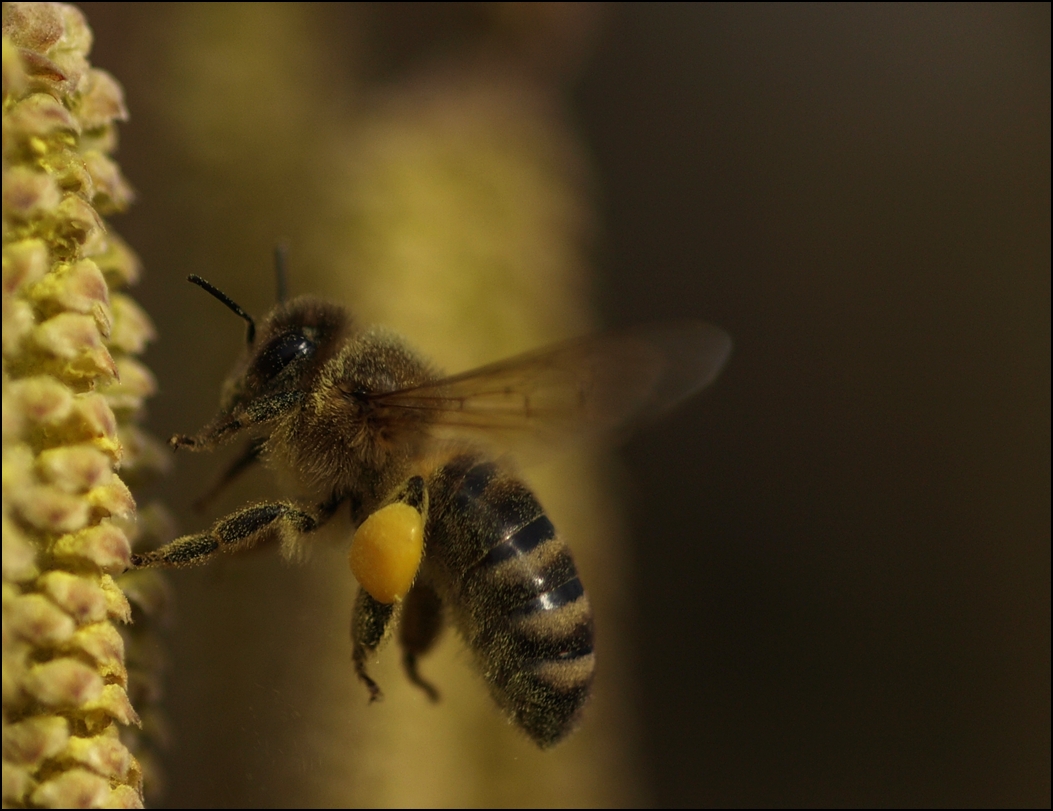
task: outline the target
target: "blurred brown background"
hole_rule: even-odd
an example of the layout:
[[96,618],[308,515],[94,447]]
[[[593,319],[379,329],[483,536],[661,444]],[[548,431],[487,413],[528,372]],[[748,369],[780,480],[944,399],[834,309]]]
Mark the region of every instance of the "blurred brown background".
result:
[[[591,288],[603,323],[613,325],[677,316],[703,317],[728,329],[737,343],[730,365],[713,390],[625,449],[632,551],[623,577],[632,606],[627,681],[641,787],[607,800],[672,805],[1050,804],[1050,6],[1000,4],[971,6],[610,6],[601,13],[555,11],[528,34],[504,42],[523,70],[565,102],[564,115],[592,161],[586,184],[599,202]],[[133,119],[122,128],[121,166],[141,194],[138,205],[115,224],[145,262],[138,298],[157,321],[161,339],[147,356],[161,384],[149,420],[158,436],[195,428],[211,417],[218,385],[236,352],[243,328],[182,280],[189,271],[211,278],[253,312],[265,312],[273,295],[269,274],[251,287],[231,281],[237,268],[267,270],[275,241],[290,239],[293,267],[312,253],[295,215],[312,187],[298,184],[295,160],[246,191],[274,216],[238,215],[232,179],[182,148],[168,118],[184,85],[170,57],[181,38],[238,40],[247,24],[194,27],[173,7],[82,4],[97,37],[92,61],[124,83]],[[174,806],[276,802],[291,753],[265,731],[297,707],[274,697],[270,677],[288,651],[245,653],[244,670],[225,664],[219,688],[206,651],[287,625],[307,633],[312,620],[271,608],[253,573],[270,563],[254,561],[175,581],[179,617],[192,616],[206,593],[224,592],[231,613],[203,617],[223,642],[202,640],[201,619],[176,622],[169,634],[171,742],[166,801]],[[368,6],[314,9],[326,36],[309,68],[323,73],[337,111],[363,87],[391,82],[486,36],[479,7]],[[203,520],[186,511],[217,462],[181,456],[176,477],[158,487],[186,530]],[[193,707],[219,689],[235,706],[222,728],[194,716]],[[260,91],[291,96],[287,125],[309,151],[312,126],[297,119],[294,84]],[[311,589],[307,569],[283,569],[285,589]],[[217,85],[243,64],[214,64]],[[252,150],[251,134],[216,150]],[[318,764],[304,761],[291,770],[310,781]],[[242,115],[240,107],[218,107],[216,120]]]

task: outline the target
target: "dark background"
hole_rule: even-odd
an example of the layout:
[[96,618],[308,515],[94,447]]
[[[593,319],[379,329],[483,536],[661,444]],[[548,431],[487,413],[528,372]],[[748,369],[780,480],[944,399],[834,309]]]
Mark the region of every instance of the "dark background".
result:
[[[1050,804],[1050,5],[853,6],[610,6],[571,100],[571,116],[594,156],[604,231],[597,260],[597,300],[608,324],[699,314],[727,329],[737,342],[730,364],[712,391],[625,450],[632,479],[639,716],[651,792],[656,805]],[[140,206],[116,224],[149,268],[138,296],[168,336],[179,335],[182,307],[200,294],[181,290],[172,236]],[[193,417],[168,385],[193,356],[205,378],[220,372],[229,357],[178,339],[148,358],[164,389],[151,408],[154,430],[163,436],[209,417],[211,400],[195,401]],[[98,37],[93,60],[125,81],[133,114],[150,106],[135,96],[128,54],[134,32],[115,7],[84,5]],[[390,64],[434,45],[443,28],[421,8],[410,8],[419,36],[391,36]],[[128,124],[120,158],[145,200],[153,193],[146,150]]]
[[1050,796],[1050,6],[776,6],[618,7],[575,99],[603,179],[607,236],[601,302],[612,323],[701,312],[730,331],[737,345],[725,374],[709,397],[627,450],[639,487],[638,546],[642,703],[656,801],[660,804],[1048,804]]

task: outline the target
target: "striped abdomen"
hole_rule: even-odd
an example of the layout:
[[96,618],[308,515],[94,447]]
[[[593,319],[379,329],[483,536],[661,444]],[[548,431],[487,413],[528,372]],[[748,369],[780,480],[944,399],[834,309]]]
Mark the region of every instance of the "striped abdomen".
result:
[[527,487],[492,462],[475,457],[459,457],[436,472],[429,484],[431,503],[426,544],[429,569],[436,586],[463,636],[477,655],[495,699],[540,746],[552,745],[573,729],[589,694],[594,668],[592,611],[566,544],[559,537],[537,500]]

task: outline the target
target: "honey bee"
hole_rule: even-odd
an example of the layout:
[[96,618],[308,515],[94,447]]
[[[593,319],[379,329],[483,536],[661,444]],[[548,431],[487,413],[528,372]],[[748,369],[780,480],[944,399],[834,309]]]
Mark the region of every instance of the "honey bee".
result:
[[670,408],[714,379],[730,353],[731,341],[721,329],[699,322],[670,322],[572,340],[446,378],[391,332],[359,328],[345,308],[311,296],[280,303],[260,325],[229,297],[198,276],[189,277],[248,323],[246,350],[223,387],[219,414],[197,434],[172,436],[172,448],[206,452],[239,436],[251,441],[218,482],[220,488],[258,460],[292,475],[308,498],[251,504],[221,519],[209,529],[131,558],[134,567],[181,567],[206,563],[220,553],[246,550],[265,540],[279,540],[285,557],[294,558],[301,542],[346,505],[356,529],[348,558],[360,586],[352,616],[352,666],[374,701],[382,695],[366,664],[398,622],[404,669],[409,679],[435,700],[438,691],[419,674],[418,661],[434,644],[443,626],[451,623],[466,640],[497,704],[542,749],[555,744],[576,727],[589,694],[595,668],[592,610],[569,550],[535,496],[496,449],[561,444],[572,438],[625,430]]

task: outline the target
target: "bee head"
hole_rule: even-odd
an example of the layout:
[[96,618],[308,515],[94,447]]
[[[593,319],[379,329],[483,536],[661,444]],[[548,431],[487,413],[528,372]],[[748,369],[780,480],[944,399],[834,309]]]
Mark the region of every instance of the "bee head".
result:
[[224,385],[220,408],[226,412],[245,407],[255,401],[294,391],[309,390],[327,361],[334,355],[349,327],[350,317],[342,307],[313,297],[303,296],[278,306],[268,315]]
[[242,429],[278,418],[301,402],[314,383],[326,363],[336,351],[349,327],[350,317],[343,308],[316,298],[305,296],[280,304],[268,314],[259,329],[250,315],[225,294],[199,277],[191,276],[189,280],[206,290],[248,323],[246,349],[223,385],[219,412],[211,423],[194,436],[176,435],[169,441],[173,447],[206,450],[231,438]]

